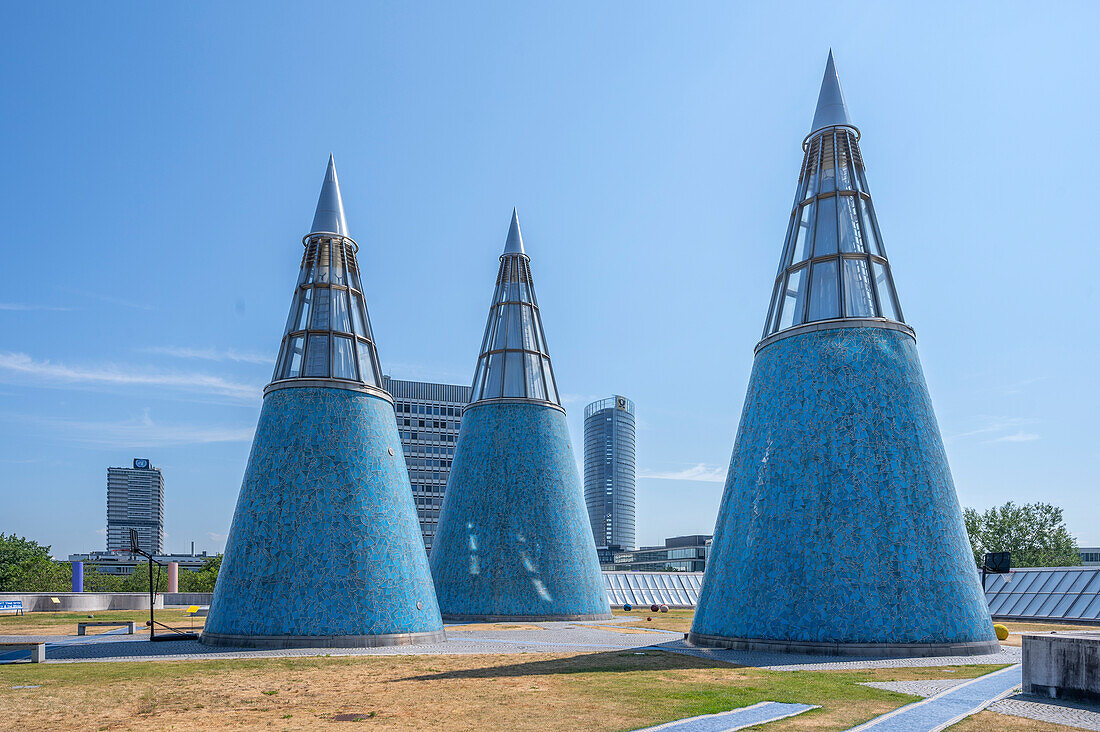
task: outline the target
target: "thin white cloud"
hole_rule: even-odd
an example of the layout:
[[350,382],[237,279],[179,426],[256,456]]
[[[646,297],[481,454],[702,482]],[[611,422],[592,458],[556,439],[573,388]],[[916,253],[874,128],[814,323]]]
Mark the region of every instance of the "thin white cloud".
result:
[[45,360],[36,360],[27,354],[19,352],[0,352],[0,376],[26,384],[53,386],[61,384],[96,386],[153,386],[211,395],[217,395],[245,401],[256,401],[260,398],[261,387],[231,380],[215,375],[190,372],[168,372],[142,369],[132,366],[107,365],[91,367],[70,366]]
[[53,311],[60,312],[73,310],[73,308],[41,305],[25,303],[6,303],[0,302],[0,311]]
[[677,471],[641,471],[637,477],[667,480],[678,480],[708,482],[724,482],[726,478],[726,471],[720,468],[703,463],[699,463],[693,466]]
[[222,362],[226,361],[259,364],[273,364],[274,359],[272,355],[255,352],[246,352],[233,349],[196,348],[168,346],[156,346],[138,349],[142,352],[169,356],[177,358],[216,361]]
[[1018,430],[1023,426],[1031,423],[1034,421],[1024,418],[1006,417],[984,417],[985,424],[968,431],[951,436],[950,439],[960,439],[978,436],[983,436],[1013,430]]
[[44,419],[22,415],[8,415],[7,417],[25,424],[36,424],[47,428],[52,436],[60,436],[69,441],[105,447],[131,448],[252,441],[254,427],[209,425],[163,424],[152,421],[147,410],[141,418],[121,421],[92,421]]
[[1039,434],[1020,431],[1016,432],[1017,433],[1002,436],[986,441],[988,443],[1013,443],[1034,441],[1042,438]]

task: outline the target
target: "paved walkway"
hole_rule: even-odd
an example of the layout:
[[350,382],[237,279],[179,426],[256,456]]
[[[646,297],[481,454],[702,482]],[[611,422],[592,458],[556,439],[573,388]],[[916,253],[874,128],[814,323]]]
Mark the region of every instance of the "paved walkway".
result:
[[765,701],[750,706],[716,714],[696,716],[636,731],[637,732],[655,732],[659,730],[665,732],[731,732],[797,715],[819,707],[815,705],[769,702]]
[[869,730],[876,732],[938,732],[987,707],[992,703],[1008,695],[1021,683],[1021,666],[1017,664],[980,677],[962,682],[935,695],[880,716],[854,728],[850,732]]
[[1014,694],[989,706],[989,710],[1002,714],[1063,725],[1100,732],[1100,704],[1060,700],[1025,694]]

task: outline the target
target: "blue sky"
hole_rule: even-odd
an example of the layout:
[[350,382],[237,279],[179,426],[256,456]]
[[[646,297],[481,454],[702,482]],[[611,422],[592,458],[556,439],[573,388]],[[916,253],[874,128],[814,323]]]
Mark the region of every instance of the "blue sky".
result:
[[859,3],[373,4],[116,4],[111,6],[23,4],[7,8],[0,74],[5,285],[0,305],[0,531],[29,535],[62,554],[104,547],[106,468],[145,455],[166,472],[168,549],[222,549],[268,378],[328,154],[334,152],[385,371],[396,377],[469,382],[512,206],[518,206],[556,370],[578,449],[583,406],[592,399],[623,392],[638,404],[638,538],[648,544],[679,533],[710,533],[772,282],[826,55],[832,46],[853,121],[861,127],[870,183],[906,318],[913,326],[963,506],[1042,500],[1062,505],[1081,544],[1100,545],[1096,308],[1098,253],[1093,225],[1100,156],[1096,138],[1099,5]]

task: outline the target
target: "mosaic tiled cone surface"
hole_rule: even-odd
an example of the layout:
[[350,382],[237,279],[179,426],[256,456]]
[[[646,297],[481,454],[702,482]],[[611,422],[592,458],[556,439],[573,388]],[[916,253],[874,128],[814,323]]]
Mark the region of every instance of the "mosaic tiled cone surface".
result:
[[994,641],[994,632],[977,576],[947,460],[912,336],[898,331],[869,327],[827,330],[793,335],[766,346],[756,356],[734,449],[692,633],[723,638],[852,643],[954,643]]
[[482,403],[465,412],[439,524],[431,554],[431,567],[444,617],[610,618],[610,613],[564,412],[538,403]]
[[273,636],[370,636],[442,632],[442,625],[421,536],[392,405],[379,397],[342,389],[300,387],[274,391],[265,398],[206,626],[206,633],[263,638]]

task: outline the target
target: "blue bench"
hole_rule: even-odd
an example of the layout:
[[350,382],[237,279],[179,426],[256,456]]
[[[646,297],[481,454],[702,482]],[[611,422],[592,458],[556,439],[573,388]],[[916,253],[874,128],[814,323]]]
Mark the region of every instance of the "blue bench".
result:
[[0,602],[0,612],[11,611],[16,612],[20,615],[24,615],[24,609],[22,600],[5,600]]

